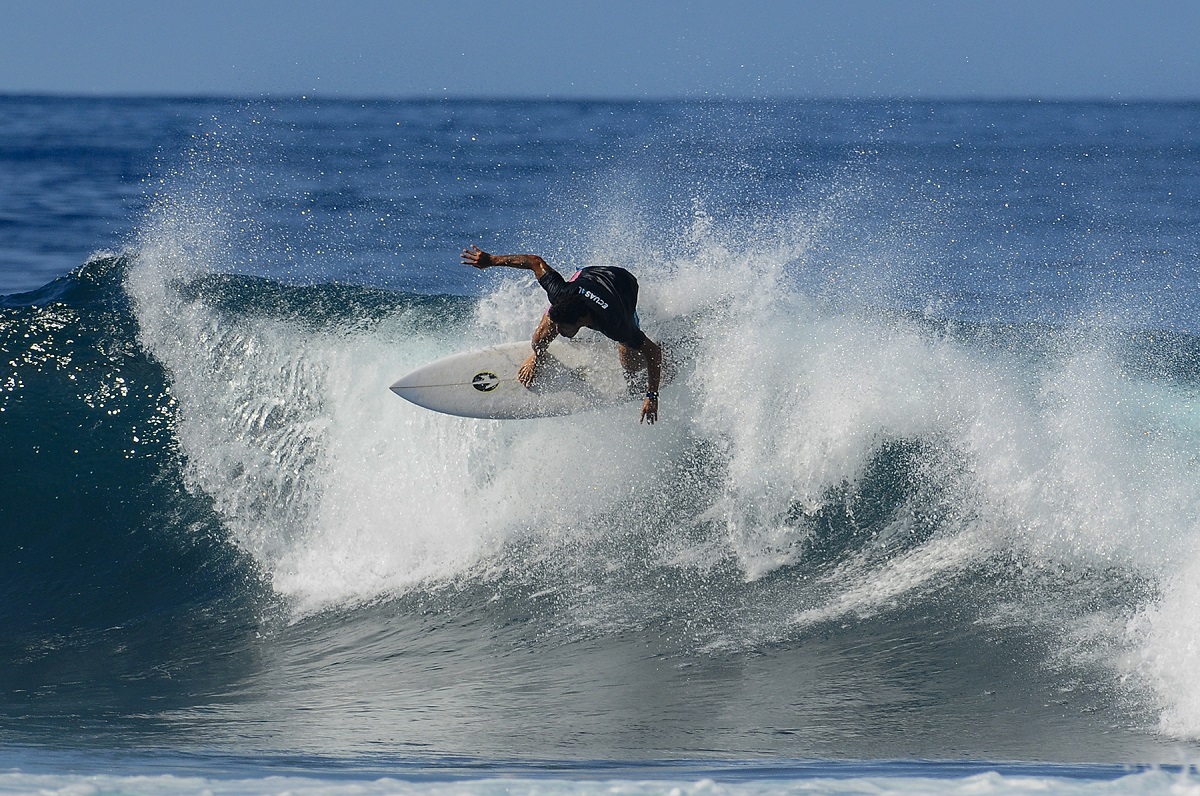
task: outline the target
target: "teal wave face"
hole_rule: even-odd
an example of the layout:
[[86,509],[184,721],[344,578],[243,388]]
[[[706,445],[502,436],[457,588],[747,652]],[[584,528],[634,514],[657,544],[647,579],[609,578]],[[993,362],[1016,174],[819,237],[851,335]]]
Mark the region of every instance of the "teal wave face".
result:
[[112,626],[152,614],[230,596],[247,573],[247,563],[222,541],[224,534],[208,500],[187,491],[180,479],[179,451],[172,430],[178,408],[162,368],[135,343],[136,325],[121,287],[125,264],[120,257],[98,259],[39,291],[8,298],[0,313],[0,345],[6,365],[0,397],[0,456],[7,476],[0,483],[0,512],[3,516],[5,554],[2,575],[7,621],[13,629],[52,626],[58,631]]

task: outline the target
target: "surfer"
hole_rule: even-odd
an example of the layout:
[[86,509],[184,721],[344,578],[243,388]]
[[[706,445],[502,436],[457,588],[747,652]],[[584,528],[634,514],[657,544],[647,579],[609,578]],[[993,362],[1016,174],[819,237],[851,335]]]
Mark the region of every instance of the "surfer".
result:
[[658,417],[658,394],[661,376],[662,348],[640,331],[636,310],[638,284],[635,277],[625,269],[613,266],[590,266],[581,269],[567,281],[540,257],[532,254],[492,255],[472,244],[461,253],[462,263],[481,269],[500,266],[532,271],[550,299],[550,307],[542,317],[532,336],[533,352],[517,372],[518,380],[527,387],[533,384],[550,343],[559,335],[572,339],[582,327],[593,328],[617,342],[620,362],[627,374],[632,377],[644,368],[647,372],[647,387],[641,412],[641,422],[654,424]]

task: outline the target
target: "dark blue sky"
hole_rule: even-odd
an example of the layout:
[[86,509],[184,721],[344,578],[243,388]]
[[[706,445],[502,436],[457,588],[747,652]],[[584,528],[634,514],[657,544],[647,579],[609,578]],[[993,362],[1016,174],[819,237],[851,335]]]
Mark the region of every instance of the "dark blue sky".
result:
[[695,2],[534,0],[441,0],[437,2],[273,0],[205,0],[188,4],[169,0],[0,0],[0,92],[16,93],[433,97],[1002,97],[1144,99],[1200,98],[1200,3],[1195,0],[763,0],[699,0]]

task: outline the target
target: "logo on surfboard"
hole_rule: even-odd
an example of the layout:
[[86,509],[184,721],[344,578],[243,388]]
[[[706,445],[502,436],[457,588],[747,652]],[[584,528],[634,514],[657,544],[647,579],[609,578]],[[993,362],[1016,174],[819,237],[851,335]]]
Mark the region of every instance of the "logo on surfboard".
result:
[[483,392],[489,392],[493,390],[498,386],[499,380],[497,375],[489,371],[482,371],[474,376],[472,380],[472,386],[477,390]]

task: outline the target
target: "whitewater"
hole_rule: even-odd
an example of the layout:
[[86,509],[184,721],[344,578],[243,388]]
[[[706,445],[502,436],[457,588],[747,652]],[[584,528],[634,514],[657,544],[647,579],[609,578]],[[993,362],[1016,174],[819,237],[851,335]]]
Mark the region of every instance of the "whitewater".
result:
[[[6,98],[4,168],[31,185],[55,175],[62,219],[46,221],[47,193],[9,189],[12,270],[0,314],[5,551],[0,790],[296,792],[861,792],[1194,791],[1200,576],[1200,325],[1196,325],[1196,106],[1064,103],[244,103]],[[541,254],[555,266],[614,263],[638,274],[642,325],[680,367],[652,430],[638,424],[635,405],[540,421],[488,422],[442,416],[399,401],[386,387],[404,372],[455,351],[529,337],[546,297],[526,274],[480,274],[456,262],[465,244]],[[104,234],[81,223],[109,164],[117,173],[105,207],[116,231]],[[69,234],[88,240],[78,259],[53,273],[56,247]],[[128,141],[116,118],[148,130],[147,141]]]

